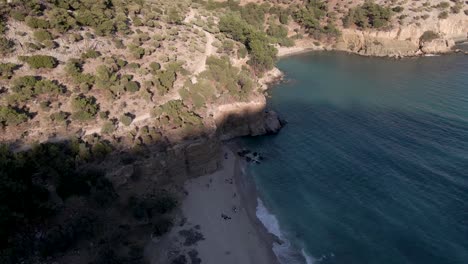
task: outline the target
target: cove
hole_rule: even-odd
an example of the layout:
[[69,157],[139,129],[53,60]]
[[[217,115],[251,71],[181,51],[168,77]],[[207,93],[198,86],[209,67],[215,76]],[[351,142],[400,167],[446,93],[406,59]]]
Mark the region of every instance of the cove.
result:
[[[468,56],[454,55],[414,58],[398,60],[362,57],[339,53],[316,52],[288,57],[281,60],[277,66],[285,73],[285,81],[272,87],[269,107],[278,112],[288,123],[278,135],[242,139],[243,143],[250,149],[262,153],[265,159],[260,165],[250,164],[247,170],[256,183],[261,200],[279,223],[282,235],[296,252],[301,252],[310,257],[309,262],[320,263],[353,263],[398,264],[413,263],[436,264],[463,264],[468,262]],[[283,263],[294,263],[291,256],[283,252]]]

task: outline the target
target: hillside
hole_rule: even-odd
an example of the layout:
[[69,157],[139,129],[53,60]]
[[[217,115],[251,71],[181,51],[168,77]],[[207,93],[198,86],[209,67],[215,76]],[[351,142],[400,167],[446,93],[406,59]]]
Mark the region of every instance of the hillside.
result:
[[322,1],[279,0],[275,1],[131,0],[0,0],[0,122],[1,136],[0,163],[1,263],[47,263],[56,261],[60,263],[141,263],[144,258],[142,250],[150,234],[157,238],[170,229],[177,217],[177,199],[184,195],[181,186],[186,179],[216,171],[220,166],[221,141],[241,136],[252,136],[278,132],[282,125],[275,112],[266,110],[265,85],[281,75],[274,67],[278,56],[307,49],[334,49],[375,56],[409,56],[450,51],[456,41],[466,40],[468,24],[468,8],[465,2],[423,1]]

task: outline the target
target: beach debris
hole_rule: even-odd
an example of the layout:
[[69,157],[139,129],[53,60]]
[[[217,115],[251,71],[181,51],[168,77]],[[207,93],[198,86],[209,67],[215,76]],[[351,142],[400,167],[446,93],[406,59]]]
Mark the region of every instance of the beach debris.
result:
[[238,207],[234,206],[233,205],[232,210],[235,214],[237,212],[237,208]]
[[187,254],[189,255],[191,262],[191,264],[199,264],[203,261],[199,258],[198,257],[198,251],[197,251],[194,249],[190,250]]
[[189,229],[185,230],[182,230],[178,232],[180,236],[182,236],[185,240],[183,244],[185,246],[190,246],[195,245],[198,241],[205,240],[203,234],[193,229]]
[[224,214],[221,214],[221,217],[225,220],[231,220],[232,218]]

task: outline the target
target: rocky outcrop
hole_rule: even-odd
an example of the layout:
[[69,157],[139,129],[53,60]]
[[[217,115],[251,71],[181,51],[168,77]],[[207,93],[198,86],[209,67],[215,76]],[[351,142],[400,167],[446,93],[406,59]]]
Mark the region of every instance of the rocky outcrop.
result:
[[222,140],[228,140],[236,137],[245,136],[254,136],[277,133],[281,129],[282,123],[275,111],[266,110],[266,99],[264,95],[259,95],[249,102],[240,102],[218,106],[214,114],[214,119],[216,123],[217,133]]
[[446,53],[451,51],[455,44],[454,40],[438,39],[434,39],[434,40],[422,43],[421,44],[421,51],[426,54],[442,53]]
[[[416,56],[425,53],[441,53],[450,52],[456,41],[467,39],[468,19],[463,14],[450,16],[449,18],[440,20],[429,20],[419,24],[413,24],[402,26],[398,26],[390,30],[385,31],[381,30],[369,30],[363,31],[356,29],[343,29],[342,34],[335,44],[335,49],[340,50],[347,51],[367,56],[388,56],[393,57]],[[420,37],[427,31],[432,31],[438,34],[440,38],[429,42],[421,43]]]

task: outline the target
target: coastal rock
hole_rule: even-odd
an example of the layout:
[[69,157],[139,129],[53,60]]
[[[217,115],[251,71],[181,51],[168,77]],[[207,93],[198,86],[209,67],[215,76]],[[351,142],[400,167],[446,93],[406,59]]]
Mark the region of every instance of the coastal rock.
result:
[[271,111],[266,111],[265,116],[266,114],[265,121],[265,125],[264,125],[266,133],[269,134],[274,134],[279,132],[282,127],[282,123],[278,115],[275,111],[269,110]]
[[436,53],[446,53],[451,51],[451,46],[452,48],[455,44],[456,43],[452,40],[436,39],[429,42],[425,42],[421,48],[421,51],[427,54]]
[[[340,37],[337,41],[334,48],[337,50],[341,50],[368,56],[375,56],[382,57],[384,56],[395,57],[416,56],[422,53],[442,53],[449,52],[455,45],[455,41],[467,40],[467,35],[468,21],[464,15],[452,15],[448,19],[426,21],[425,23],[416,25],[416,24],[397,26],[390,30],[370,30],[348,29],[343,29]],[[439,39],[420,45],[420,37],[427,31],[432,31],[439,35]]]
[[255,136],[276,133],[281,129],[282,123],[276,112],[270,110],[266,110],[266,97],[262,94],[248,102],[240,102],[218,106],[213,112],[217,133],[221,140],[228,140],[236,137],[247,136]]

